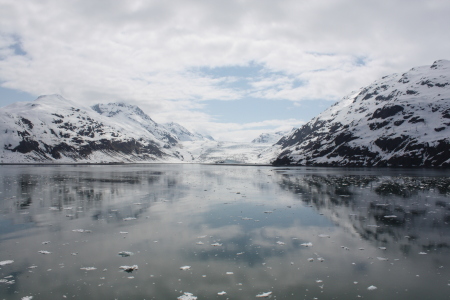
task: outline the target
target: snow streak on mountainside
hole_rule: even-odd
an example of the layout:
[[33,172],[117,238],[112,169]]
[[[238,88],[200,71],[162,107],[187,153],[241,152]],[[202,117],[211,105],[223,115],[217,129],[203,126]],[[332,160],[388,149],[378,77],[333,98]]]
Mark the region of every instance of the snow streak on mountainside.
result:
[[96,111],[91,108],[81,106],[58,95],[40,96],[35,102],[19,102],[0,109],[0,140],[3,145],[0,151],[1,162],[8,163],[43,162],[129,162],[152,161],[175,161],[190,160],[191,156],[178,147],[178,140],[164,129],[160,129],[153,121],[138,108],[121,104],[113,105],[100,105],[95,107]]
[[339,166],[450,166],[450,61],[440,60],[429,66],[416,67],[405,73],[386,76],[361,90],[351,94],[277,143],[282,149],[280,154],[273,163],[280,165],[292,164],[298,165]]

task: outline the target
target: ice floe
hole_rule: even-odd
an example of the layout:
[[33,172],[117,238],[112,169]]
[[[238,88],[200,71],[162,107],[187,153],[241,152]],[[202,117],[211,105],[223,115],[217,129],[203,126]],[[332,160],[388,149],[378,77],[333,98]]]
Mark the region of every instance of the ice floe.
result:
[[41,250],[37,252],[40,252],[38,253],[45,254],[51,254],[51,252],[45,250]]
[[226,295],[226,292],[224,291],[220,292],[216,293],[219,295]]
[[33,299],[33,296],[25,296],[20,299],[22,300],[29,300]]
[[265,298],[269,297],[272,293],[270,290],[269,292],[267,292],[256,295],[257,298]]
[[311,247],[314,245],[310,242],[306,243],[302,243],[301,246],[307,247]]
[[281,241],[277,241],[276,244],[281,245],[285,245],[285,243]]
[[218,242],[211,244],[211,246],[216,246],[214,247],[222,246],[222,244],[220,243],[216,243]]
[[121,251],[117,254],[120,256],[124,257],[128,257],[132,255],[134,255],[134,254],[133,252],[125,251]]
[[91,230],[79,229],[76,229],[72,230],[73,232],[86,233],[91,233],[92,231]]
[[177,298],[179,300],[196,300],[197,298],[197,297],[193,295],[194,294],[187,292],[183,292],[185,293]]
[[180,270],[190,270],[191,268],[191,266],[184,266],[180,267]]
[[319,234],[318,237],[323,238],[330,238],[330,236],[326,234]]
[[372,291],[370,290],[375,290],[378,288],[376,286],[372,285],[370,286],[366,289]]
[[94,267],[83,267],[79,269],[83,270],[90,271],[98,269]]
[[132,266],[119,266],[121,267],[118,267],[126,272],[130,273],[136,270],[138,270],[138,265],[134,265]]
[[126,217],[128,218],[123,218],[124,221],[136,220],[138,218],[132,217]]
[[0,266],[6,265],[14,263],[14,260],[3,260],[5,261],[0,261]]

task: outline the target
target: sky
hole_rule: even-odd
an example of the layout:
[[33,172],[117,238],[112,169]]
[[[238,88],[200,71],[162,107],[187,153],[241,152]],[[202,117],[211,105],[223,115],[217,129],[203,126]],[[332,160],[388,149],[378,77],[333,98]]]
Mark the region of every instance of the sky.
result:
[[437,59],[450,59],[450,1],[446,0],[162,0],[20,0],[0,0],[0,107],[19,101],[34,101],[39,95],[56,94],[85,105],[122,101],[137,105],[157,122],[177,122],[191,130],[209,134],[218,140],[249,142],[261,133],[285,130],[300,126],[348,94],[369,84],[384,75],[404,72],[416,66],[430,65]]

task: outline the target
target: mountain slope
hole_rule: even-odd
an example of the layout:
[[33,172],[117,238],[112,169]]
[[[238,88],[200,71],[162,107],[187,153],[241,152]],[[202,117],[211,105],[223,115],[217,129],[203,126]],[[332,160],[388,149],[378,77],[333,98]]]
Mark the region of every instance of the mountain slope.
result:
[[428,66],[414,68],[405,73],[386,76],[355,93],[350,94],[309,122],[282,139],[277,143],[281,148],[281,152],[273,163],[277,165],[293,164],[298,165],[343,166],[450,166],[450,61],[440,60]]
[[[185,159],[177,146],[178,141],[171,136],[167,131],[153,133],[141,126],[133,126],[133,120],[125,118],[125,114],[119,115],[117,120],[102,115],[88,107],[81,106],[58,95],[42,96],[32,102],[19,102],[0,109],[0,140],[3,144],[0,154],[1,162],[11,163],[34,162],[112,162],[165,161],[179,161]],[[137,110],[135,117],[148,121],[150,128],[152,122],[150,118]]]
[[211,136],[207,135],[203,135],[199,133],[195,132],[191,132],[187,129],[178,123],[170,122],[171,123],[166,123],[162,125],[167,130],[173,134],[181,141],[200,141],[207,140],[214,141],[214,140]]
[[261,134],[256,138],[251,141],[251,143],[268,144],[273,144],[279,141],[283,136],[287,135],[290,131],[277,131],[279,132],[267,133],[263,133]]

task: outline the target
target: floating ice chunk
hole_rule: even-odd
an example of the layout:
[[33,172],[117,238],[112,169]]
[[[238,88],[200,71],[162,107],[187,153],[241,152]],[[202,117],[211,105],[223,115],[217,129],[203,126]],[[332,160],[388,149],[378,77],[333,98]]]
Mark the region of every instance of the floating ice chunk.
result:
[[285,245],[285,243],[280,241],[277,241],[276,244],[281,245]]
[[59,208],[57,207],[49,207],[49,210],[54,211],[59,211]]
[[345,246],[341,246],[341,248],[343,248],[345,250],[349,251],[350,249],[349,248]]
[[192,267],[190,266],[184,266],[180,267],[180,270],[188,270]]
[[310,262],[313,262],[314,260],[314,258],[308,258],[309,263]]
[[198,298],[191,293],[185,292],[183,293],[185,294],[177,298],[179,300],[195,300]]
[[200,241],[199,241],[195,244],[199,245],[203,245],[204,243]]
[[377,257],[378,260],[383,261],[388,261],[388,258],[381,257]]
[[22,300],[29,300],[33,299],[33,296],[25,296],[20,299]]
[[316,280],[316,283],[322,283],[324,281],[322,280]]
[[196,237],[199,239],[206,238],[207,236],[208,235],[204,235]]
[[14,263],[14,260],[3,260],[5,261],[0,261],[0,266],[6,265]]
[[38,253],[45,254],[51,254],[51,252],[45,250],[41,250],[37,252],[40,252]]
[[253,220],[253,218],[246,217],[244,217],[240,219],[244,220]]
[[269,297],[272,293],[270,290],[269,292],[267,292],[256,295],[257,298],[265,298]]
[[353,282],[355,285],[359,283],[356,281]]
[[138,266],[136,265],[132,265],[134,266],[120,266],[119,268],[124,270],[124,271],[129,273],[133,272],[133,271],[138,269]]
[[226,295],[226,292],[224,291],[220,292],[219,291],[218,295]]
[[226,275],[233,275],[235,273],[233,272],[226,272]]
[[70,254],[74,256],[78,255],[78,252],[75,252],[73,253]]
[[314,245],[310,242],[306,243],[302,243],[301,246],[307,247],[311,247]]
[[38,267],[35,265],[31,265],[33,266],[28,267],[28,269],[33,269]]
[[273,213],[273,211],[264,211],[264,213],[268,214]]
[[330,236],[325,234],[319,234],[318,237],[323,238],[330,238]]
[[372,290],[376,290],[377,288],[378,287],[372,285],[370,286],[366,289],[371,291]]
[[419,252],[420,255],[426,255],[428,253],[424,252]]
[[90,271],[98,269],[94,267],[83,267],[79,269],[83,270]]
[[246,252],[240,252],[235,255],[241,255],[245,253]]
[[128,234],[128,232],[122,231],[118,232],[121,234]]
[[320,262],[324,262],[324,258],[320,257],[319,257],[316,259]]
[[134,255],[134,253],[132,252],[126,251],[122,251],[117,254],[123,257],[128,257],[132,255]]
[[377,247],[382,250],[386,250],[388,248],[384,247]]
[[359,248],[359,250],[365,250],[365,248]]
[[48,244],[51,242],[49,241],[46,241],[42,242],[43,245]]
[[214,247],[218,246],[222,246],[222,244],[220,243],[216,243],[218,242],[211,244],[211,246],[216,246]]
[[136,220],[138,218],[132,217],[126,217],[128,218],[123,218],[124,221]]
[[75,229],[71,231],[75,232],[86,233],[91,233],[92,231],[91,230],[79,229]]
[[388,216],[385,216],[383,217],[388,219],[391,218],[397,218],[397,216],[395,215],[386,215]]

